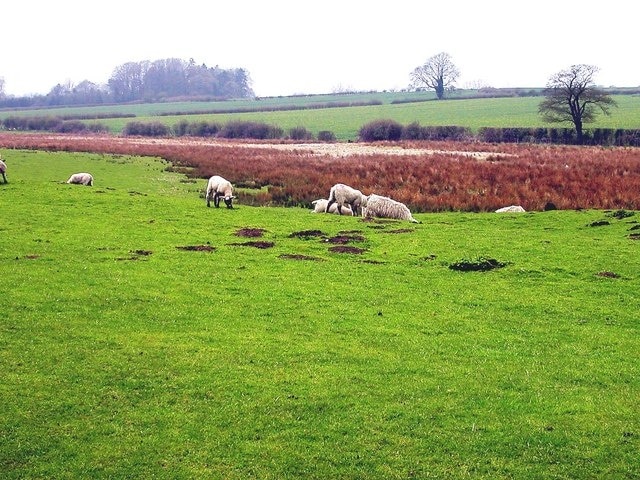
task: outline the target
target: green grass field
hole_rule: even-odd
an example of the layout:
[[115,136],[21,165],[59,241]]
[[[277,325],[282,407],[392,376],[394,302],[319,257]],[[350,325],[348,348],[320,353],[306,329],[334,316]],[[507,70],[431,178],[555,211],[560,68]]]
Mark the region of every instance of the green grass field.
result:
[[[206,208],[200,192],[205,186],[164,171],[166,165],[157,159],[12,150],[9,184],[0,184],[0,291],[3,295],[0,322],[0,470],[3,478],[206,478],[239,479],[334,478],[630,479],[639,477],[640,424],[639,241],[632,238],[640,213],[620,219],[605,211],[561,211],[503,215],[455,213],[418,214],[419,225],[404,222],[366,223],[357,218],[315,214],[303,209],[259,208],[237,205],[233,210]],[[452,263],[489,257],[506,265],[487,272],[460,272],[448,268]],[[331,253],[329,239],[340,233],[354,237],[349,245],[363,249],[362,254]],[[96,180],[93,188],[61,183],[76,171],[92,171]],[[240,229],[264,229],[260,239],[236,236]],[[270,249],[237,244],[257,241],[274,243]],[[322,237],[299,234],[312,229],[323,233]]]
[[[120,117],[96,120],[115,134],[120,134],[130,121],[157,122],[173,127],[180,121],[194,122],[203,120],[224,124],[231,120],[248,120],[276,125],[287,131],[292,128],[303,126],[315,135],[324,130],[332,131],[339,141],[356,140],[360,127],[369,122],[381,119],[393,119],[404,125],[417,122],[424,126],[447,126],[451,125],[467,127],[475,132],[481,127],[572,127],[568,124],[551,124],[543,122],[537,110],[542,97],[525,97],[450,99],[442,101],[419,101],[412,103],[390,103],[394,100],[432,98],[433,94],[429,92],[417,93],[382,93],[269,98],[260,100],[241,100],[221,102],[191,102],[127,105],[19,111],[0,111],[0,120],[13,115],[83,115],[112,113],[135,114],[135,118]],[[613,95],[619,108],[613,108],[610,116],[599,115],[594,123],[585,125],[586,128],[613,128],[640,129],[640,95]],[[382,104],[376,105],[335,108],[248,112],[244,113],[165,115],[169,112],[192,112],[216,109],[245,109],[296,105],[300,106],[336,102],[362,102],[376,99]]]

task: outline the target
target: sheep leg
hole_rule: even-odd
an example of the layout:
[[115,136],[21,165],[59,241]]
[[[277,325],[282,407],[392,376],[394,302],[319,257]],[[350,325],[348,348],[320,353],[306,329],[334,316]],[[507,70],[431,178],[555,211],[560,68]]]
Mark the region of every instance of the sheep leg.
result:
[[216,192],[214,195],[214,204],[215,208],[219,208],[220,201],[220,197],[218,193]]
[[330,199],[327,204],[327,205],[325,209],[325,213],[328,213],[331,205],[336,202],[334,198],[333,200]]
[[4,172],[2,172],[2,174],[3,180],[5,184],[8,183]]

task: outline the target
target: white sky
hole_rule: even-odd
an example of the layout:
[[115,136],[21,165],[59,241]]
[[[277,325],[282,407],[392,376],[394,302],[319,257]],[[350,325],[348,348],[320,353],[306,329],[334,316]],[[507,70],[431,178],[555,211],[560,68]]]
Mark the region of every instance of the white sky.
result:
[[370,90],[401,89],[408,86],[410,72],[436,53],[448,52],[461,72],[458,88],[481,82],[492,87],[544,87],[551,75],[574,64],[585,63],[600,67],[595,81],[601,86],[640,87],[640,64],[637,51],[640,4],[637,0],[598,2],[551,0],[516,2],[497,0],[420,1],[326,0],[311,3],[299,0],[151,1],[22,0],[2,2],[0,34],[0,75],[5,81],[5,93],[12,95],[45,94],[58,83],[88,81],[104,84],[117,66],[132,61],[178,58],[223,68],[245,68],[249,73],[257,96],[327,93],[339,90]]

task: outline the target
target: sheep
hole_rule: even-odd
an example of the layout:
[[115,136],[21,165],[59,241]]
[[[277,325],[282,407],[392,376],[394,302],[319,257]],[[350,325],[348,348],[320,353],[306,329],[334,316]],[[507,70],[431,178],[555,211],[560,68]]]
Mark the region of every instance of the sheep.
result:
[[367,197],[362,213],[362,217],[373,218],[387,218],[403,220],[407,220],[413,223],[421,223],[415,219],[406,205],[388,197],[372,194]]
[[342,209],[345,205],[349,205],[352,211],[352,215],[357,215],[359,207],[361,209],[366,205],[367,197],[362,192],[347,185],[338,183],[331,188],[325,212],[329,212],[331,207],[335,202],[338,206],[338,214],[342,215]]
[[525,212],[525,210],[522,206],[518,205],[510,205],[512,206],[503,207],[496,210],[495,213],[521,213]]
[[[329,212],[326,212],[326,208],[328,201],[327,199],[319,199],[312,202],[314,206],[314,210],[311,211],[314,213],[329,213],[338,214],[338,207],[337,203],[332,204],[330,208],[329,207]],[[349,206],[345,204],[342,209],[343,214],[349,215],[353,215],[353,212]]]
[[70,176],[66,183],[69,184],[79,184],[87,186],[93,186],[93,176],[89,173],[84,172],[80,173],[77,173]]
[[0,157],[0,174],[2,174],[3,180],[5,184],[8,183],[6,176],[6,172],[7,168],[6,163],[3,161],[1,155]]
[[220,203],[220,198],[222,197],[228,209],[233,208],[232,203],[232,199],[236,197],[233,194],[233,189],[232,184],[221,176],[215,175],[209,179],[206,191],[206,201],[207,207],[210,207],[210,203],[213,198],[215,208],[218,208]]

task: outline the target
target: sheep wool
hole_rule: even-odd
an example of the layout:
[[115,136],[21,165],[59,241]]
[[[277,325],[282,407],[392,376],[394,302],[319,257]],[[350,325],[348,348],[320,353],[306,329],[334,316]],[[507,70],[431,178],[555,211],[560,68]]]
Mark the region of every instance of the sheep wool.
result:
[[220,198],[223,198],[225,204],[229,209],[234,207],[232,206],[233,192],[233,188],[231,182],[220,176],[214,175],[208,181],[206,192],[206,203],[208,208],[212,199],[214,202],[214,206],[218,209],[220,202]]
[[[337,203],[332,204],[327,213],[327,208],[328,200],[326,199],[313,200],[312,205],[314,205],[313,213],[326,213],[339,214],[338,207]],[[342,206],[342,215],[354,215],[351,209],[348,205]]]
[[412,215],[408,207],[404,204],[388,197],[372,194],[370,194],[366,202],[366,207],[363,209],[362,216],[370,218],[386,218],[403,220],[407,220],[414,223],[419,223]]
[[338,205],[338,210],[339,214],[342,214],[342,210],[346,205],[350,206],[353,215],[357,215],[358,208],[362,209],[366,204],[367,198],[361,191],[344,184],[340,183],[333,186],[330,191],[329,197],[325,211],[328,212],[334,203]]
[[4,183],[8,183],[6,177],[6,173],[7,167],[5,163],[0,156],[0,174],[2,175]]
[[84,172],[80,173],[77,173],[70,176],[66,183],[71,184],[78,184],[88,186],[93,186],[93,176],[89,173]]

